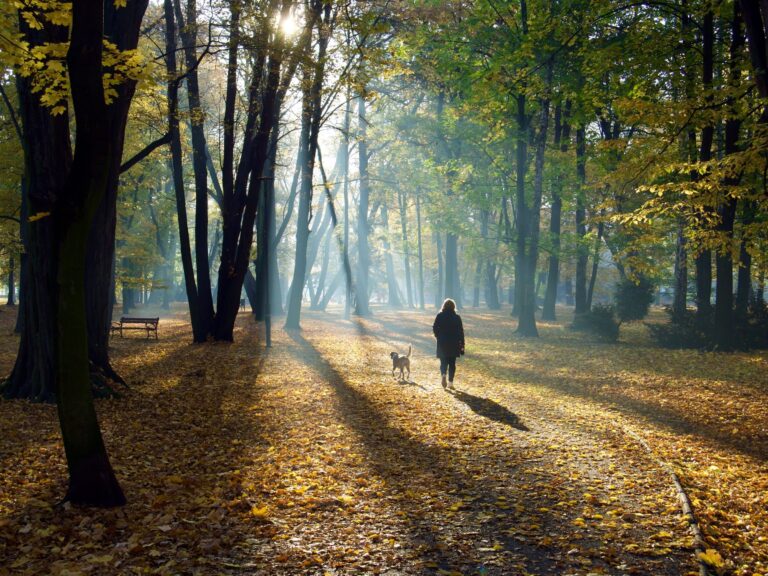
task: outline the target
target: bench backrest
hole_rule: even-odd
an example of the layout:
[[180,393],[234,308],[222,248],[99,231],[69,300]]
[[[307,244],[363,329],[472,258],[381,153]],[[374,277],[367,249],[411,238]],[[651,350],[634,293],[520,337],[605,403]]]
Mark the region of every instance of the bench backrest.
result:
[[120,319],[120,323],[148,323],[155,324],[159,323],[159,317],[152,318],[134,317],[125,317],[125,316]]

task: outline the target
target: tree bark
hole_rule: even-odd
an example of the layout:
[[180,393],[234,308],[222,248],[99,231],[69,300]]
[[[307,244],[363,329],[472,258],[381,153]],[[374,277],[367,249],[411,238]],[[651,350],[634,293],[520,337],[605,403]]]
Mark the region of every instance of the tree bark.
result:
[[586,127],[582,125],[576,130],[576,157],[577,187],[575,217],[577,249],[577,255],[575,281],[575,314],[583,314],[589,311],[589,306],[587,300],[587,271],[588,249],[586,245],[586,207],[585,203],[586,167]]
[[[711,301],[712,267],[712,254],[710,249],[700,251],[695,260],[696,270],[696,295],[697,313],[701,319],[708,319],[712,311]],[[709,102],[712,98],[711,94],[713,77],[714,59],[714,15],[710,8],[705,14],[703,21],[703,70],[702,75],[703,87],[706,93],[705,100]],[[711,161],[711,152],[714,134],[714,127],[711,123],[702,129],[699,158],[700,162],[705,163]]]
[[[110,159],[108,187],[92,223],[88,244],[86,287],[88,319],[88,345],[93,377],[99,380],[106,378],[122,383],[123,379],[114,371],[109,359],[109,339],[112,316],[112,272],[115,255],[115,236],[119,180],[128,114],[135,91],[137,81],[126,78],[116,88],[117,96],[108,107],[108,121],[113,128],[110,138],[110,144],[114,151]],[[132,1],[123,7],[116,6],[112,0],[104,0],[104,36],[121,51],[132,50],[138,46],[140,26],[149,0]]]
[[410,255],[410,251],[408,238],[407,221],[407,200],[406,195],[401,189],[398,193],[399,204],[404,257],[404,265],[406,280],[406,291],[408,307],[413,309],[414,305],[413,289],[411,276]]
[[207,147],[204,129],[204,114],[202,109],[197,68],[198,58],[196,47],[197,41],[197,19],[196,0],[186,0],[187,11],[185,24],[178,0],[174,0],[175,9],[179,33],[182,41],[186,67],[185,76],[190,122],[195,190],[195,255],[197,298],[197,335],[206,340],[211,335],[214,318],[214,310],[211,289],[210,266],[208,250],[208,182]]
[[[555,321],[557,316],[555,310],[559,281],[559,272],[561,239],[562,189],[562,178],[557,177],[552,186],[552,200],[550,224],[550,236],[552,244],[552,250],[549,257],[546,292],[543,305],[542,320]],[[567,101],[565,107],[564,118],[561,117],[560,106],[555,109],[555,125],[554,146],[562,152],[567,153],[570,136],[570,127],[569,122],[571,102]]]
[[310,122],[310,128],[305,163],[303,167],[297,225],[296,253],[292,285],[288,303],[288,308],[285,325],[285,329],[300,329],[301,302],[306,273],[309,214],[311,208],[313,175],[317,151],[322,109],[321,93],[324,80],[327,47],[330,37],[330,3],[324,6],[314,1],[313,6],[318,13],[322,10],[325,16],[319,20],[318,56],[311,73],[311,84],[308,77],[305,81],[309,86],[304,95],[302,118]]
[[[529,243],[527,255],[524,252],[525,283],[517,330],[518,334],[529,337],[538,337],[535,315],[537,305],[536,282],[536,275],[539,252],[540,214],[543,190],[543,179],[546,142],[548,132],[550,103],[549,99],[542,99],[541,104],[539,125],[536,142],[534,182],[534,197],[530,209],[526,209],[529,220],[526,226],[528,230]],[[551,85],[552,67],[551,63],[547,72],[548,79],[547,83]]]
[[419,270],[419,306],[421,310],[425,310],[424,280],[423,261],[422,231],[421,222],[420,200],[420,196],[417,192],[416,199],[417,233],[418,252]]
[[[717,252],[716,258],[717,276],[715,312],[715,336],[718,349],[731,350],[737,346],[736,321],[734,310],[733,285],[733,267],[732,248],[737,205],[737,199],[729,195],[719,208],[720,221],[718,229],[723,238],[723,245]],[[732,88],[738,88],[740,72],[738,61],[743,43],[741,31],[741,20],[738,3],[734,3],[734,10],[731,31],[729,82]],[[731,111],[725,123],[725,154],[730,155],[738,152],[738,144],[741,127],[741,121],[733,109],[735,103],[733,98],[728,98],[727,106]],[[740,179],[735,176],[724,180],[726,191],[737,185]]]
[[358,101],[358,153],[359,175],[359,198],[357,220],[358,259],[355,303],[355,315],[366,316],[370,315],[369,298],[369,275],[370,261],[368,212],[369,208],[369,187],[367,127],[365,100],[361,94]]
[[186,207],[186,198],[183,174],[181,142],[178,113],[178,86],[176,56],[176,26],[172,0],[164,0],[166,52],[165,60],[168,77],[167,99],[168,105],[168,130],[170,137],[172,172],[176,203],[179,234],[179,244],[188,305],[193,332],[194,343],[201,343],[207,340],[208,332],[202,329],[199,320],[198,292],[194,272]]
[[[112,470],[99,429],[90,386],[85,282],[87,265],[87,246],[93,218],[108,189],[110,172],[115,163],[112,133],[125,127],[111,125],[102,85],[101,61],[104,24],[104,3],[100,0],[75,0],[73,4],[72,34],[67,58],[72,96],[77,127],[74,158],[61,195],[57,199],[54,210],[55,235],[58,258],[56,305],[57,395],[59,416],[69,472],[69,485],[66,498],[74,504],[105,507],[123,505],[125,498]],[[134,25],[140,26],[141,18]]]

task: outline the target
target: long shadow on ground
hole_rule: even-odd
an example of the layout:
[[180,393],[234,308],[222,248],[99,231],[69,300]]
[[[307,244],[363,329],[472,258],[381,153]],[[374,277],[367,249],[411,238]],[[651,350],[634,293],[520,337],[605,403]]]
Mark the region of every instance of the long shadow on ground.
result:
[[505,407],[489,399],[476,396],[457,390],[448,390],[454,397],[465,404],[475,413],[483,417],[491,420],[511,427],[521,431],[529,431],[529,428],[524,425],[520,420],[518,416]]

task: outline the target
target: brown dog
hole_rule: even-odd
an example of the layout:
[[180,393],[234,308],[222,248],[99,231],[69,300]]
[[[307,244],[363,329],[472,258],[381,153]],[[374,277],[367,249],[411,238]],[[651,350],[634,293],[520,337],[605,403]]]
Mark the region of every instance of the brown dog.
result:
[[393,378],[395,375],[395,370],[399,369],[400,373],[400,378],[401,380],[405,378],[404,371],[407,370],[408,372],[408,378],[410,378],[410,365],[411,345],[409,345],[409,350],[407,356],[401,356],[396,352],[391,352],[390,355],[393,363],[392,372]]

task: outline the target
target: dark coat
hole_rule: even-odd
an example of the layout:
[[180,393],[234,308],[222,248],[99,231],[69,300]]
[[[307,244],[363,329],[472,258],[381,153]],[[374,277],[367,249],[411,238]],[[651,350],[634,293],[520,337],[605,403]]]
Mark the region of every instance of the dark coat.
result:
[[451,358],[461,356],[464,352],[464,337],[463,326],[461,318],[455,311],[441,311],[436,317],[433,326],[433,332],[437,340],[436,356],[439,358]]

